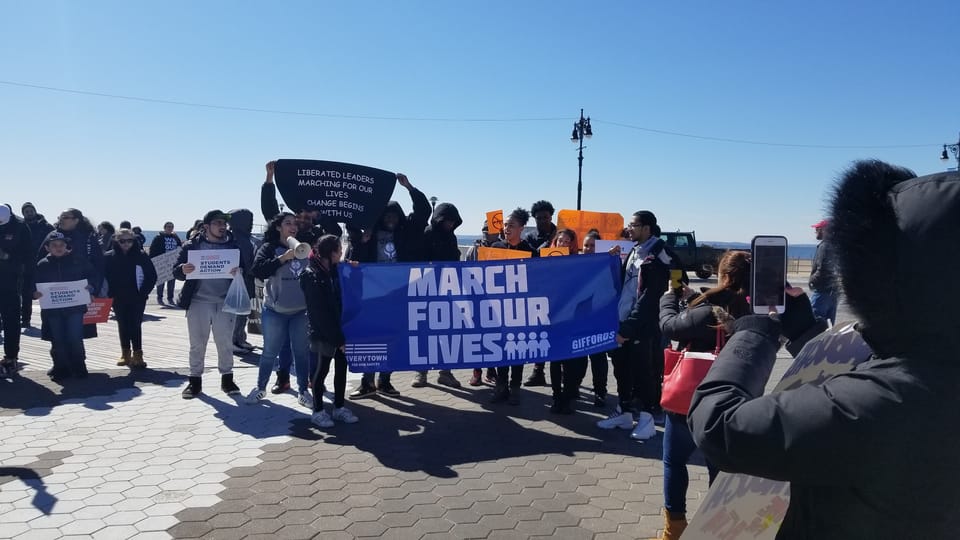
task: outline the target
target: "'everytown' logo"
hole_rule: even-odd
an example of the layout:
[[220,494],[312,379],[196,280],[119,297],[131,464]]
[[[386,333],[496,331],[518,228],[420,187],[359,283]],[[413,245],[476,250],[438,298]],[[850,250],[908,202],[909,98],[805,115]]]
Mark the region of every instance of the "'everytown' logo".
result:
[[613,344],[615,341],[616,332],[610,331],[591,335],[574,338],[571,342],[571,352],[577,352]]

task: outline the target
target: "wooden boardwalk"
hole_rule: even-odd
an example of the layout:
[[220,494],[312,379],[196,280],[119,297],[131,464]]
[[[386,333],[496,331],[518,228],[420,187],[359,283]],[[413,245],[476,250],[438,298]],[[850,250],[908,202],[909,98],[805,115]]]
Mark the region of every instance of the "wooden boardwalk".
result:
[[[152,297],[148,302],[143,324],[143,348],[146,361],[151,368],[171,370],[186,374],[188,365],[188,340],[185,310],[158,304]],[[120,346],[116,321],[112,320],[98,326],[98,337],[85,340],[88,370],[92,371],[113,370],[118,369],[116,363],[120,355]],[[21,347],[20,360],[23,370],[30,371],[36,370],[47,371],[52,365],[49,350],[51,344],[40,339],[39,323],[40,319],[39,306],[34,302],[33,328],[21,337]],[[254,367],[259,359],[258,354],[235,357],[237,367]],[[208,367],[216,367],[215,346],[211,337],[206,355]],[[262,336],[250,334],[248,341],[258,347],[262,346]]]

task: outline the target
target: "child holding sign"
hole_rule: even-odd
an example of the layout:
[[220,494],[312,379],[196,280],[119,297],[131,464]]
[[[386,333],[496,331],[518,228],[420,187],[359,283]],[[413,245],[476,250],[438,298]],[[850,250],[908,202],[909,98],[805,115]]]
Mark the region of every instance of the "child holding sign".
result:
[[56,380],[73,376],[79,378],[86,377],[85,350],[83,342],[83,315],[86,311],[90,292],[100,289],[100,277],[87,258],[74,256],[68,249],[69,238],[59,231],[53,231],[46,236],[43,246],[49,254],[38,262],[35,277],[38,291],[34,293],[34,299],[41,299],[41,318],[44,336],[49,336],[53,368],[47,372],[51,379]]

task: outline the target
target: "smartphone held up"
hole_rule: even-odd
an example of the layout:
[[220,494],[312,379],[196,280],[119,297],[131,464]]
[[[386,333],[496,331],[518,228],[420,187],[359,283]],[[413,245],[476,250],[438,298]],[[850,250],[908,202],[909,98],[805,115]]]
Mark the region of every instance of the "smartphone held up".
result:
[[772,312],[783,313],[785,304],[786,283],[787,247],[786,237],[761,235],[754,237],[751,243],[752,264],[751,269],[751,303],[755,314],[767,314]]

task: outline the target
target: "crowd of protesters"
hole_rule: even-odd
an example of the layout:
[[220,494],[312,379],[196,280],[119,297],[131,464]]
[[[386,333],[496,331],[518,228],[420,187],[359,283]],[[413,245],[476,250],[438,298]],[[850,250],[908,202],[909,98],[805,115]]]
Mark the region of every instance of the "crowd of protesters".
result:
[[[749,300],[750,254],[730,251],[719,260],[717,286],[694,292],[661,234],[656,215],[645,209],[632,214],[623,235],[634,243],[623,259],[616,348],[608,353],[550,362],[551,413],[572,414],[590,364],[594,405],[605,408],[609,357],[617,387],[617,402],[608,417],[596,422],[599,429],[629,429],[634,440],[653,438],[656,424],[663,422],[665,540],[679,538],[686,526],[687,461],[698,448],[704,452],[711,482],[719,469],[791,481],[791,501],[778,538],[810,537],[863,538],[898,537],[947,538],[958,529],[957,459],[952,455],[959,371],[944,355],[958,335],[955,320],[945,316],[953,297],[923,273],[935,264],[960,259],[955,216],[960,207],[960,174],[923,176],[879,162],[859,162],[844,176],[836,191],[829,218],[813,225],[819,244],[810,283],[813,304],[800,289],[786,287],[786,310],[780,315],[753,315]],[[346,406],[346,361],[338,264],[450,261],[461,259],[455,230],[463,223],[456,206],[445,202],[432,209],[425,196],[401,173],[396,178],[414,203],[410,215],[392,200],[372,228],[342,230],[311,212],[282,212],[277,202],[271,161],[261,193],[262,214],[268,223],[262,243],[251,236],[251,212],[211,210],[191,228],[184,243],[167,223],[146,252],[139,228],[102,222],[95,228],[79,209],[66,209],[52,225],[27,202],[18,218],[9,206],[0,206],[0,315],[4,336],[3,374],[15,373],[21,329],[31,328],[32,301],[41,297],[40,283],[86,280],[90,295],[111,297],[121,340],[119,365],[145,368],[140,327],[149,294],[185,309],[189,334],[189,380],[181,396],[187,399],[200,395],[207,341],[213,332],[223,392],[241,394],[233,378],[233,353],[251,350],[236,316],[222,310],[230,279],[187,280],[175,301],[173,281],[158,283],[149,257],[181,250],[172,273],[178,281],[197,270],[188,260],[189,250],[236,249],[242,255],[231,273],[242,277],[252,296],[262,282],[261,328],[264,340],[257,381],[244,400],[250,404],[265,399],[271,373],[277,371],[271,394],[288,391],[293,371],[299,403],[312,409],[312,422],[321,429],[359,420]],[[824,332],[835,317],[840,291],[861,320],[857,330],[875,355],[852,371],[766,396],[762,392],[781,341],[793,355]],[[534,258],[542,247],[566,248],[571,255],[595,252],[598,230],[578,239],[576,231],[556,227],[551,203],[537,200],[529,210],[518,207],[504,216],[502,234],[490,234],[487,225],[465,258],[474,261],[481,246],[528,252]],[[52,379],[86,376],[84,337],[95,335],[96,326],[83,324],[84,306],[41,310],[42,335],[51,342]],[[704,376],[686,412],[660,410],[665,345],[688,351],[719,351],[715,366]],[[519,404],[521,387],[547,385],[546,365],[537,363],[524,383],[523,364],[473,372],[470,386],[493,385],[490,402]],[[365,374],[349,399],[399,395],[389,373]],[[331,365],[334,371],[333,409],[326,411],[322,399]],[[439,371],[437,383],[460,388],[452,372]],[[427,372],[415,372],[412,387],[428,386]],[[532,214],[536,231],[522,236]],[[303,242],[310,246],[309,257],[301,257]]]

